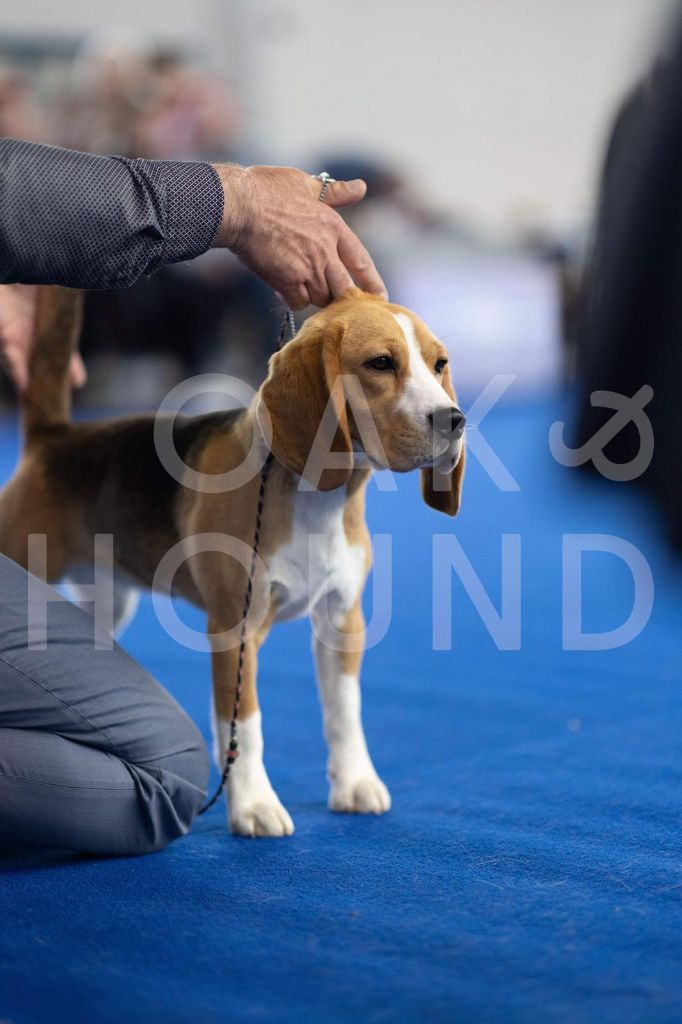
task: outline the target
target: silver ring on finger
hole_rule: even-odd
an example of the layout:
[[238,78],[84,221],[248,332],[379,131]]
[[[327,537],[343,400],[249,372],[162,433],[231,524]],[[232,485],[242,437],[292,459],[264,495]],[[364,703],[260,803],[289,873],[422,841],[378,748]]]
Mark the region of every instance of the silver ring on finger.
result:
[[319,197],[319,201],[324,202],[329,188],[332,184],[336,183],[336,179],[332,178],[326,171],[324,171],[312,176],[317,180],[321,182],[321,188]]

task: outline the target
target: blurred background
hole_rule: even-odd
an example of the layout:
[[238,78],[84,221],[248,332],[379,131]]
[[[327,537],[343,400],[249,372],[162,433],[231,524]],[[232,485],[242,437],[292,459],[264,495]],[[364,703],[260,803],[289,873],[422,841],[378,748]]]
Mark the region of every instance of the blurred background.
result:
[[[593,259],[600,181],[613,124],[663,55],[672,32],[674,6],[667,0],[432,0],[418,4],[349,0],[342,6],[310,0],[201,0],[191,5],[123,0],[114,8],[100,0],[35,0],[5,6],[0,21],[0,133],[96,152],[148,157],[290,164],[343,177],[365,177],[369,198],[346,216],[373,254],[395,301],[413,307],[450,346],[460,392],[474,396],[494,373],[514,374],[513,397],[542,393],[575,380],[581,347],[590,350],[585,266]],[[190,264],[169,267],[125,292],[90,293],[83,346],[91,377],[79,403],[90,408],[153,407],[177,380],[198,372],[220,370],[259,384],[282,316],[273,293],[226,252],[211,252]],[[582,432],[596,429],[587,415]]]

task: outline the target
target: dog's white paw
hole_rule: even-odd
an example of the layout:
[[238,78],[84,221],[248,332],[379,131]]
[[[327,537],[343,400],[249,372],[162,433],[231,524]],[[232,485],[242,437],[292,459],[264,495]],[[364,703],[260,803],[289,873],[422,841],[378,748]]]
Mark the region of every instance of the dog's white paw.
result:
[[280,837],[294,834],[294,826],[291,817],[273,792],[272,796],[263,797],[250,804],[242,804],[238,802],[230,807],[230,827],[233,834],[248,837]]
[[366,775],[352,780],[336,779],[332,781],[329,797],[328,806],[332,811],[345,813],[382,814],[391,808],[391,799],[388,789],[377,775]]

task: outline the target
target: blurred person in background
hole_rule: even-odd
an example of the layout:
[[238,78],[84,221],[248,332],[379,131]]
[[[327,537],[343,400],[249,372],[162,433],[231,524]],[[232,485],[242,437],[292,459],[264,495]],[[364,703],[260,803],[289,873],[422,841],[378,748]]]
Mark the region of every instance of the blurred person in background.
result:
[[[682,109],[682,12],[666,41],[666,51],[656,59],[650,71],[623,100],[611,131],[603,167],[593,247],[583,281],[583,318],[578,337],[578,362],[579,402],[574,445],[584,446],[613,415],[613,409],[591,404],[592,393],[601,389],[631,398],[645,385],[653,388],[653,396],[643,409],[653,428],[655,444],[643,472],[636,472],[635,481],[646,486],[664,512],[673,544],[682,551],[682,406],[678,395],[682,373],[682,199],[679,184],[682,173],[682,137],[678,128]],[[639,457],[643,441],[635,422],[630,422],[604,446],[604,454],[615,463],[628,464]]]
[[[202,372],[219,371],[233,374],[256,386],[262,379],[278,328],[279,316],[270,290],[229,253],[213,251],[188,264],[171,266],[121,292],[92,292],[87,299],[82,347],[91,368],[90,404],[116,405],[125,380],[128,405],[153,405],[179,379]],[[74,62],[71,86],[62,102],[57,143],[86,152],[163,159],[229,161],[237,155],[239,120],[237,96],[225,80],[190,65],[178,52],[155,48],[145,36],[126,27],[101,29],[86,38]]]
[[59,144],[73,149],[104,154],[135,155],[134,148],[136,122],[148,104],[153,85],[150,73],[152,49],[150,43],[136,31],[121,26],[97,30],[84,40],[73,62],[70,85],[58,106],[56,121]]
[[238,105],[234,92],[223,79],[190,66],[173,50],[161,50],[152,54],[149,63],[149,77],[150,87],[146,102],[134,124],[134,149],[140,155],[160,159],[172,159],[179,155],[214,160],[229,158],[235,154],[240,127]]
[[48,131],[44,115],[35,100],[29,76],[17,68],[0,68],[0,137],[18,137],[37,142],[48,141]]

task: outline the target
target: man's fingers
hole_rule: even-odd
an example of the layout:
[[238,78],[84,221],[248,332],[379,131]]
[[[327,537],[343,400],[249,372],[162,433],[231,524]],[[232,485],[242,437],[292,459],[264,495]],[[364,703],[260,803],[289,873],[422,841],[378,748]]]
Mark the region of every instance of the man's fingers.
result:
[[[338,181],[330,184],[324,199],[325,204],[334,208],[340,208],[352,205],[363,199],[367,191],[367,184],[361,179],[355,179],[351,181]],[[318,199],[322,187],[322,183],[314,180],[314,185],[316,186]]]
[[301,285],[290,288],[286,291],[282,291],[282,298],[286,306],[294,311],[301,310],[312,304],[311,298],[306,287]]
[[312,303],[319,308],[328,305],[332,298],[329,287],[324,276],[321,280],[307,281],[306,287]]
[[327,282],[332,298],[338,298],[350,289],[354,287],[354,283],[349,273],[339,260],[335,260],[326,267],[325,274]]
[[71,358],[70,369],[69,374],[72,387],[78,389],[82,388],[85,384],[87,380],[87,370],[83,361],[79,353],[74,353]]
[[386,287],[367,251],[354,233],[344,224],[339,238],[338,251],[341,260],[361,289],[388,299],[388,295]]

